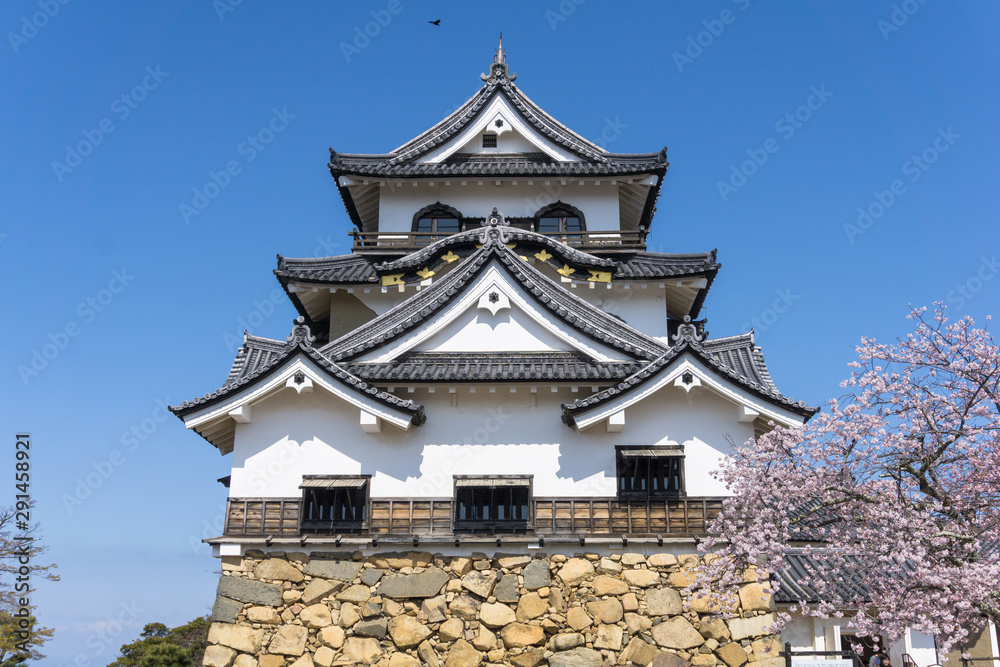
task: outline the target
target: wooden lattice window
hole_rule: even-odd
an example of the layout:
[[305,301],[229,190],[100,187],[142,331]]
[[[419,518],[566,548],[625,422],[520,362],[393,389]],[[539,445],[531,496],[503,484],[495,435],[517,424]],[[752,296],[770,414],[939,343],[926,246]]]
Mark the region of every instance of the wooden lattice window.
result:
[[351,532],[361,532],[367,528],[369,486],[370,476],[330,476],[308,475],[303,477],[301,488],[303,492],[301,526],[302,532],[334,533]]
[[539,233],[550,234],[563,234],[585,231],[584,215],[577,208],[558,202],[541,210],[536,216],[536,228]]
[[474,533],[523,533],[531,530],[532,481],[531,476],[455,476],[454,531]]
[[482,134],[482,147],[487,148],[497,148],[497,139],[498,135],[493,133]]
[[460,223],[461,213],[452,207],[438,202],[421,210],[414,216],[413,225],[413,231],[418,232],[449,234],[460,232]]
[[618,447],[616,451],[618,491],[619,498],[658,498],[683,496],[685,491],[683,448],[662,448]]

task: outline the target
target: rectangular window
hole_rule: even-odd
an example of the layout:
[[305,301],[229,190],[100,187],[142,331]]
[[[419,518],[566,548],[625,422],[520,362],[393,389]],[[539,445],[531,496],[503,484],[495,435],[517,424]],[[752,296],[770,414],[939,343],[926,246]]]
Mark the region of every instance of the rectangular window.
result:
[[482,135],[482,147],[497,147],[497,135],[490,133]]
[[370,476],[336,476],[304,475],[301,487],[303,494],[301,525],[301,532],[334,533],[361,532],[367,528],[369,484]]
[[524,533],[531,529],[532,476],[459,476],[455,475],[454,531],[470,533]]
[[616,450],[618,489],[619,498],[666,498],[683,496],[685,491],[683,449],[678,447],[643,448],[639,447],[618,447]]

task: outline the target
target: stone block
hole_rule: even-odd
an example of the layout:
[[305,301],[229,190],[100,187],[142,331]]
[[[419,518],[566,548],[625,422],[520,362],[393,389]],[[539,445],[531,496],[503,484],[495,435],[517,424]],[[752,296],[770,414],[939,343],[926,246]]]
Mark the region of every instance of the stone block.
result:
[[398,652],[392,654],[388,663],[388,667],[421,667],[421,661],[407,654]]
[[269,654],[260,656],[258,663],[258,667],[284,667],[285,663],[285,657],[278,655]]
[[488,627],[495,628],[499,628],[519,620],[514,610],[502,603],[484,603],[481,607],[479,613],[479,620]]
[[549,641],[548,646],[553,651],[564,651],[572,649],[585,644],[586,640],[583,634],[579,633],[564,633],[554,635]]
[[311,654],[305,653],[296,659],[289,667],[314,667],[314,662],[313,662]]
[[677,558],[672,554],[661,553],[652,555],[647,558],[647,564],[653,567],[667,568],[677,565]]
[[500,567],[507,569],[514,569],[522,567],[530,563],[532,559],[531,556],[525,555],[514,555],[496,554],[494,557]]
[[574,607],[569,609],[566,616],[567,624],[573,629],[578,631],[584,629],[592,624],[592,619],[582,607]]
[[720,618],[703,618],[701,622],[701,634],[707,639],[713,639],[721,642],[730,640],[730,634],[729,629],[724,620]]
[[320,577],[328,579],[334,579],[347,582],[354,580],[364,565],[358,562],[341,560],[313,559],[303,567],[303,572],[314,577]]
[[601,649],[608,649],[616,651],[621,649],[623,638],[623,632],[622,628],[616,625],[598,625],[596,636],[593,644],[594,648]]
[[358,623],[354,628],[354,634],[358,636],[371,637],[382,639],[386,637],[388,620],[384,618],[364,621]]
[[339,611],[339,625],[343,628],[350,628],[362,618],[356,606],[350,603],[343,603]]
[[231,667],[237,654],[233,649],[224,646],[212,645],[205,649],[202,665],[205,667]]
[[545,651],[540,649],[529,650],[510,658],[510,663],[516,667],[537,667],[545,662]]
[[516,603],[520,598],[518,578],[515,574],[508,574],[503,576],[497,585],[494,590],[494,595],[499,602],[508,603]]
[[521,648],[543,643],[545,639],[545,633],[541,627],[529,625],[521,623],[512,623],[503,628],[501,632],[501,637],[505,646],[509,649],[514,648]]
[[675,654],[667,652],[660,652],[653,660],[650,667],[691,667],[691,663],[678,656]]
[[339,649],[343,646],[345,639],[345,631],[340,627],[334,626],[321,629],[318,635],[320,642],[331,649]]
[[276,625],[281,623],[281,618],[273,607],[258,606],[247,608],[246,614],[247,620],[252,623],[258,623],[272,625]]
[[444,622],[438,629],[438,638],[444,642],[452,642],[464,636],[465,630],[464,622],[458,618],[451,618]]
[[528,590],[537,590],[551,585],[551,578],[549,572],[548,562],[543,559],[535,559],[525,567],[522,573],[524,581],[524,587]]
[[473,645],[477,650],[484,651],[489,651],[496,646],[497,639],[495,634],[486,627],[481,625],[478,633],[472,641]]
[[254,570],[254,574],[257,579],[262,579],[282,581],[288,581],[294,583],[302,582],[304,578],[302,572],[297,568],[284,559],[274,558],[270,558],[259,563]]
[[408,616],[401,616],[391,619],[388,623],[388,630],[393,641],[399,649],[406,649],[416,647],[429,637],[433,633],[429,628],[412,617]]
[[332,619],[330,609],[324,604],[315,604],[307,607],[300,612],[299,618],[306,627],[318,629],[332,625]]
[[628,553],[622,554],[620,562],[625,566],[629,567],[633,567],[636,565],[642,564],[646,562],[646,558],[641,553]]
[[677,616],[653,627],[650,633],[657,644],[665,648],[684,650],[700,646],[704,643],[704,639],[685,617]]
[[210,627],[208,637],[209,644],[219,644],[236,650],[236,651],[253,654],[260,649],[264,634],[264,630],[255,630],[251,627],[231,624],[213,623]]
[[715,654],[729,667],[739,667],[747,662],[747,656],[743,648],[739,643],[734,641],[726,644],[715,650]]
[[323,599],[336,593],[343,588],[344,584],[337,582],[332,582],[322,578],[314,578],[301,593],[301,602],[306,605],[311,605],[319,602]]
[[284,625],[277,630],[272,638],[268,648],[269,652],[273,654],[279,654],[289,656],[299,656],[303,654],[308,636],[308,631],[305,627],[296,625]]
[[467,621],[476,620],[481,604],[478,600],[468,595],[458,595],[449,605],[449,611],[453,614]]
[[615,577],[604,575],[598,575],[591,583],[594,594],[598,596],[615,595],[622,595],[629,592],[628,584]]
[[387,597],[399,599],[404,598],[428,598],[437,596],[450,578],[448,574],[438,568],[430,568],[421,573],[405,575],[392,575],[383,577],[378,586],[378,593]]
[[730,614],[735,613],[738,609],[738,600],[735,596],[713,595],[705,593],[693,594],[689,599],[689,609],[700,614],[720,614],[718,613]]
[[375,664],[379,659],[382,653],[382,649],[378,641],[373,638],[366,638],[350,637],[345,642],[343,653],[343,659],[349,663],[370,664]]
[[417,647],[417,652],[421,662],[429,667],[439,667],[440,663],[436,653],[431,645],[428,641],[424,641]]
[[616,575],[621,573],[622,569],[621,564],[607,557],[604,557],[600,559],[597,569],[597,573],[608,574],[612,574]]
[[465,575],[462,579],[462,587],[468,590],[484,599],[488,598],[492,594],[493,588],[496,582],[496,577],[492,572],[480,571],[474,571]]
[[320,667],[331,667],[337,653],[329,647],[324,646],[316,650],[313,657],[314,663]]
[[623,619],[623,608],[620,601],[616,598],[612,598],[605,600],[591,601],[586,604],[586,611],[599,623],[606,623],[604,624],[616,623]]
[[371,592],[368,586],[360,584],[356,584],[345,589],[336,594],[336,600],[357,603],[362,603],[367,601],[371,596]]
[[650,664],[656,656],[658,652],[657,648],[638,637],[633,637],[620,656],[623,661],[632,663],[644,667]]
[[661,616],[665,615],[674,616],[681,614],[683,611],[683,603],[680,595],[677,590],[670,588],[660,588],[647,591],[645,595],[647,609],[647,613],[651,616]]
[[376,568],[366,568],[361,575],[361,579],[362,583],[368,586],[374,586],[381,578],[385,574],[384,570]]
[[740,605],[744,611],[775,611],[775,604],[772,596],[767,588],[763,584],[753,583],[744,586],[740,588],[739,595]]
[[572,650],[556,653],[549,657],[549,667],[601,667],[604,663],[603,658],[600,652],[581,647]]
[[549,604],[547,600],[540,597],[537,592],[531,592],[521,597],[516,610],[516,621],[525,622],[539,617],[545,614],[548,610]]
[[631,570],[624,570],[622,574],[623,579],[631,586],[642,588],[646,588],[658,584],[660,580],[659,574],[654,571],[646,569],[635,569]]
[[445,667],[477,667],[481,664],[483,655],[464,639],[460,639],[452,646],[447,655],[445,661]]
[[768,634],[768,628],[776,621],[775,614],[772,613],[744,619],[742,618],[734,618],[727,621],[731,636],[734,641],[739,641],[743,639],[762,636]]
[[[447,607],[446,596],[442,595],[436,597],[425,599],[421,605],[421,613],[427,616],[428,622],[434,623],[438,623],[446,620]],[[393,612],[392,616],[399,615]]]
[[244,579],[237,576],[228,576],[222,575],[217,588],[217,595],[247,603],[276,607],[281,605],[281,585]]
[[559,570],[557,575],[562,582],[568,586],[574,586],[585,580],[594,573],[594,568],[592,563],[584,558],[571,558]]
[[235,623],[240,612],[243,608],[243,603],[237,600],[218,595],[213,606],[211,620],[214,622],[227,623],[231,624]]

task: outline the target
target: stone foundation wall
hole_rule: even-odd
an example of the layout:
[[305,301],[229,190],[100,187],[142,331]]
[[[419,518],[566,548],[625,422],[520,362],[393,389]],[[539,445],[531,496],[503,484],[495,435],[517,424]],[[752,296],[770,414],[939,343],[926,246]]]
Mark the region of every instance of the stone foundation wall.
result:
[[743,587],[734,618],[724,619],[712,615],[719,607],[706,599],[685,599],[682,590],[692,579],[699,556],[622,554],[605,557],[590,553],[567,556],[484,554],[459,557],[417,552],[374,554],[319,554],[249,552],[244,558],[224,558],[204,664],[211,667],[303,667],[362,664],[384,667],[476,667],[483,665],[578,667],[631,664],[662,667],[781,667],[779,639],[763,631],[774,619],[774,604],[755,583]]

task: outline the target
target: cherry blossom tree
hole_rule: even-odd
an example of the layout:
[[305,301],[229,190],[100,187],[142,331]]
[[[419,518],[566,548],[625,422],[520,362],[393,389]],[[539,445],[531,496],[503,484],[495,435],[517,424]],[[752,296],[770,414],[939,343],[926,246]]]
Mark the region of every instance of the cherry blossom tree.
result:
[[[897,641],[908,627],[937,638],[941,650],[949,651],[990,620],[1000,624],[1000,353],[990,334],[967,317],[949,323],[940,304],[932,318],[921,308],[910,313],[916,329],[905,338],[889,345],[862,338],[852,375],[841,384],[849,391],[800,429],[778,428],[740,448],[715,473],[734,493],[711,528],[712,537],[701,548],[718,553],[691,589],[698,594],[731,595],[749,580],[768,581],[768,573],[787,568],[791,553],[805,554],[812,565],[797,581],[816,594],[792,607],[791,612],[824,618],[843,613],[858,635]],[[774,629],[779,630],[791,617],[782,612]],[[772,576],[767,585],[775,592],[779,584]]]

